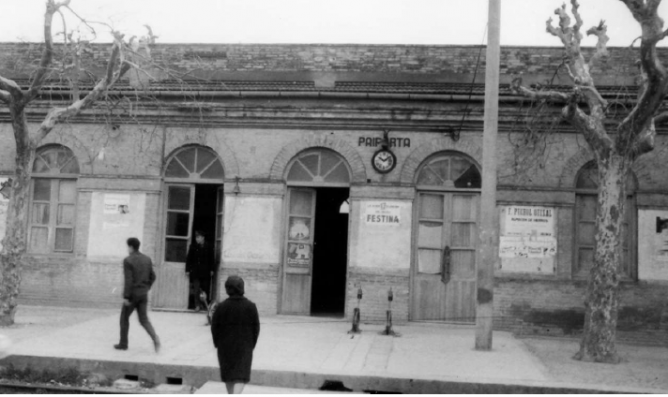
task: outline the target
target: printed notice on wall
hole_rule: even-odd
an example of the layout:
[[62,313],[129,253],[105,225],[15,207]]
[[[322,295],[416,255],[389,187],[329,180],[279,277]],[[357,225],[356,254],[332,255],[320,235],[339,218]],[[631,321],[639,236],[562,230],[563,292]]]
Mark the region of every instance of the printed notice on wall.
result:
[[371,201],[363,203],[365,208],[362,212],[366,224],[384,226],[399,226],[401,222],[401,207],[398,203],[382,201]]
[[638,277],[642,280],[657,280],[668,281],[668,210],[640,210],[638,218]]
[[91,201],[88,249],[88,256],[98,258],[121,258],[126,255],[125,243],[127,238],[136,237],[142,240],[143,235],[146,199],[146,193],[134,193],[130,194],[93,192]]
[[526,206],[509,206],[501,208],[501,229],[499,247],[499,255],[501,259],[501,270],[513,272],[538,273],[554,273],[554,258],[557,252],[556,230],[555,225],[556,209],[548,207]]
[[104,194],[104,215],[117,214],[129,214],[130,210],[129,206],[130,204],[130,194]]
[[0,251],[2,248],[2,241],[5,235],[6,221],[9,199],[10,180],[7,178],[0,177]]

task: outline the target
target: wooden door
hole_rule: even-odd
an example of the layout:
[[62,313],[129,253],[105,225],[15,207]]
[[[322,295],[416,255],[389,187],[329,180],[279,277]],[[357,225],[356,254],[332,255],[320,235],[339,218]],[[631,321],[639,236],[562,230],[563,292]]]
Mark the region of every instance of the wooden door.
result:
[[166,190],[167,194],[165,209],[166,220],[165,224],[164,259],[158,270],[158,278],[157,282],[158,292],[155,306],[160,308],[179,309],[186,310],[188,306],[189,292],[189,280],[185,271],[185,264],[189,245],[191,241],[191,233],[193,220],[195,185],[168,185]]
[[286,241],[283,271],[283,293],[281,310],[283,314],[293,314],[306,315],[310,314],[313,258],[313,251],[316,193],[315,189],[301,188],[288,188],[288,197],[286,231]]
[[417,240],[413,270],[412,304],[411,319],[418,321],[443,321],[461,323],[475,323],[476,271],[476,249],[478,237],[478,228],[479,196],[475,193],[420,193],[418,197]]
[[213,299],[218,299],[219,283],[219,273],[221,269],[222,247],[222,240],[224,229],[223,217],[224,213],[224,186],[219,186],[217,194],[216,217],[215,248],[215,256],[214,279],[211,286]]

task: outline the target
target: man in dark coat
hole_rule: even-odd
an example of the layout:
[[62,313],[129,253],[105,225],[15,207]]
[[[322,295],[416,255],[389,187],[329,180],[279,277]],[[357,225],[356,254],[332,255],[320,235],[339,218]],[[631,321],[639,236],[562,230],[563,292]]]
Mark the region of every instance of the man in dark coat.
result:
[[226,292],[230,296],[217,307],[213,316],[211,329],[214,345],[218,350],[221,380],[226,383],[226,387],[229,394],[240,394],[245,386],[250,380],[253,352],[258,340],[260,329],[259,317],[256,305],[244,296],[244,280],[237,276],[230,276],[225,283]]
[[124,286],[123,295],[124,301],[120,321],[120,343],[113,346],[119,350],[127,350],[128,346],[129,319],[133,311],[137,309],[138,317],[140,323],[153,340],[155,351],[159,352],[161,344],[147,316],[148,297],[148,293],[156,278],[153,268],[151,259],[147,256],[139,252],[140,242],[137,238],[129,238],[127,241],[129,256],[125,258],[123,262],[124,272]]
[[210,301],[210,283],[214,268],[214,252],[206,241],[202,232],[196,230],[195,234],[196,242],[190,246],[187,258],[185,272],[189,274],[191,286],[191,294],[196,310],[199,311],[203,303],[199,300],[200,290],[204,291],[207,296],[207,301]]

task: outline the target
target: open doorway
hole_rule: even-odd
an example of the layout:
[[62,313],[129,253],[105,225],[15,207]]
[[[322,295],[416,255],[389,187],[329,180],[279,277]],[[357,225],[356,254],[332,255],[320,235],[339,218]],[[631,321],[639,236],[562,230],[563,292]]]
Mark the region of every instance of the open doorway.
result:
[[[215,280],[218,264],[216,252],[217,246],[217,238],[219,234],[216,229],[217,225],[218,202],[223,198],[218,196],[222,186],[210,184],[196,184],[195,188],[192,229],[190,234],[189,249],[196,243],[196,232],[202,233],[204,240],[204,246],[208,254],[208,258],[213,261],[210,266],[214,272],[213,276],[208,275],[204,272],[198,275],[192,274],[189,281],[189,288],[188,309],[192,310],[196,309],[199,302],[199,289],[203,290],[207,296],[207,302],[211,302],[211,297],[215,296]],[[197,283],[194,278],[199,278]]]
[[349,188],[316,188],[315,230],[313,260],[313,275],[311,297],[311,314],[319,316],[343,316],[345,308],[347,266],[348,214],[349,207],[346,202],[349,197]]

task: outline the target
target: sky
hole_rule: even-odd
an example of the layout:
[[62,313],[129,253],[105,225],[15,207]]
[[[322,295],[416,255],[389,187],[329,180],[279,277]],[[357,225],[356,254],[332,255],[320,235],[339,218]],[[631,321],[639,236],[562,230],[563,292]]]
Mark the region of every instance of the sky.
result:
[[[143,24],[151,25],[159,43],[312,43],[480,45],[484,43],[487,14],[487,0],[140,0],[71,0],[71,8],[87,20],[104,22],[129,36],[144,34]],[[545,21],[564,0],[502,0],[501,45],[560,46],[558,40],[545,32]],[[0,42],[41,41],[45,0],[0,0]],[[628,46],[640,33],[640,28],[620,0],[580,0],[585,29],[605,19],[609,27],[610,46]],[[97,41],[109,41],[108,28],[102,25],[95,25],[98,32]],[[668,18],[668,0],[660,7],[660,14]],[[74,18],[67,14],[68,28],[77,27]],[[57,19],[54,23],[54,33],[62,29],[62,24]],[[595,45],[595,38],[588,38],[583,45]]]

